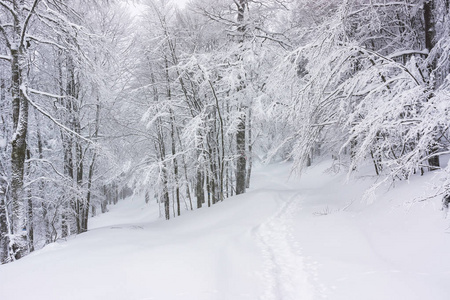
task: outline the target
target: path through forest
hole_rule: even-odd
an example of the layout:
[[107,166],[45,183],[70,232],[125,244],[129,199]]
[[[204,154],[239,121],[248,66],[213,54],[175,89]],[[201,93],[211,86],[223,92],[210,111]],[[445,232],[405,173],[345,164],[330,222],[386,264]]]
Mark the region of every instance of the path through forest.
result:
[[231,198],[212,207],[189,212],[168,222],[159,218],[157,203],[146,204],[143,197],[135,197],[110,208],[110,212],[92,219],[89,232],[63,241],[58,241],[14,263],[0,266],[0,291],[2,300],[40,299],[45,300],[73,299],[162,300],[293,300],[328,299],[341,300],[377,299],[441,300],[448,299],[450,274],[450,236],[446,232],[449,220],[443,219],[437,201],[411,205],[411,199],[434,178],[421,178],[417,181],[380,194],[378,201],[368,207],[361,199],[362,192],[373,182],[371,178],[361,179],[345,184],[345,176],[328,173],[329,161],[309,169],[301,178],[289,178],[289,164],[283,164],[261,167],[255,172],[251,188],[248,193]]
[[302,299],[310,299],[310,288],[307,275],[303,270],[303,260],[298,243],[294,238],[293,233],[294,228],[293,225],[295,216],[298,215],[300,209],[301,193],[294,191],[280,192],[276,193],[275,197],[279,205],[277,212],[271,217],[257,227],[256,234],[259,240],[264,259],[266,286],[262,299],[298,299],[299,295],[302,295]]

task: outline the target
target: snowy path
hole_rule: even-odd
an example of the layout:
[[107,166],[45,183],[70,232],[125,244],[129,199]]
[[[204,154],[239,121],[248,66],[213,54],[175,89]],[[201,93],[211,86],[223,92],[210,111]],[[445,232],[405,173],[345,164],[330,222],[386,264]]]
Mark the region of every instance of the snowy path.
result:
[[344,300],[426,300],[447,300],[450,293],[450,266],[448,220],[443,220],[435,202],[424,203],[420,206],[405,206],[410,196],[418,194],[427,184],[423,177],[412,186],[404,186],[391,191],[369,207],[360,201],[361,195],[370,182],[360,182],[347,186],[342,184],[345,178],[324,172],[329,164],[322,164],[310,169],[301,179],[289,179],[289,165],[276,165],[264,167],[255,172],[251,188],[246,194],[233,197],[212,207],[188,212],[168,222],[158,218],[157,204],[147,204],[140,198],[120,202],[108,213],[92,219],[89,232],[64,241],[56,242],[14,263],[0,266],[0,300],[151,300],[317,300],[321,299]]
[[273,216],[256,228],[256,234],[260,242],[264,256],[264,262],[265,270],[264,277],[267,283],[266,288],[261,299],[266,300],[277,299],[296,300],[301,295],[302,299],[310,299],[310,287],[307,281],[308,276],[303,270],[303,260],[297,243],[293,237],[293,229],[294,217],[299,214],[300,206],[300,192],[279,192],[277,197],[280,208]]

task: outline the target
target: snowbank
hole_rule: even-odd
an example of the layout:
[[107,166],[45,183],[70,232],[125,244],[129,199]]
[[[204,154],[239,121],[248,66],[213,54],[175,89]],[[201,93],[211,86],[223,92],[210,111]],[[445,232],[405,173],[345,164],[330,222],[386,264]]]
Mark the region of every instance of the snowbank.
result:
[[205,208],[184,214],[168,222],[158,218],[158,206],[154,203],[146,204],[142,198],[137,197],[120,202],[107,213],[91,220],[90,231],[68,240],[54,243],[14,263],[0,266],[0,299],[56,299],[181,299],[185,300],[220,299],[356,299],[424,299],[445,300],[450,294],[450,254],[450,236],[447,232],[449,221],[443,218],[438,198],[418,203],[413,202],[434,179],[432,174],[399,184],[395,189],[379,192],[376,202],[370,205],[361,200],[364,190],[374,182],[372,177],[345,182],[345,176],[326,172],[330,162],[323,162],[311,168],[300,178],[289,178],[289,165],[284,164],[261,167],[255,172],[252,189],[246,194],[231,198],[210,208]]

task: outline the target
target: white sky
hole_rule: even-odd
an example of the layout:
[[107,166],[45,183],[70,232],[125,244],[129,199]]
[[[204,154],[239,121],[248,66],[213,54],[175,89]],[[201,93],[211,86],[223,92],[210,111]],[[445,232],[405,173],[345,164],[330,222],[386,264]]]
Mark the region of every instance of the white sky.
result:
[[[127,5],[131,11],[133,13],[131,14],[137,15],[141,12],[144,6],[141,4],[135,4],[131,3]],[[179,8],[184,8],[186,4],[189,0],[172,0],[172,2],[176,4]]]
[[180,8],[184,8],[184,7],[188,1],[189,0],[173,0],[173,2],[177,4]]

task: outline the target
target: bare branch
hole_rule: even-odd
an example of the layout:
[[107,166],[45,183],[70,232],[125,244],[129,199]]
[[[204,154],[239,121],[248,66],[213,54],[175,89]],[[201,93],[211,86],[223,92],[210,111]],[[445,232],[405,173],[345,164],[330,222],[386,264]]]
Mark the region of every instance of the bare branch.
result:
[[32,15],[33,14],[36,7],[40,0],[35,0],[26,18],[22,27],[22,29],[20,41],[20,46],[23,46],[24,41],[25,37],[25,33],[28,26],[28,24]]
[[9,5],[4,2],[6,1],[2,1],[0,0],[0,6],[2,6],[8,10],[12,15],[13,17],[16,21],[18,20],[18,16],[16,10],[15,12],[14,8]]
[[23,94],[27,101],[41,113],[53,122],[62,129],[71,134],[89,143],[95,144],[94,143],[94,142],[89,139],[70,129],[51,116],[51,115],[31,100],[32,99],[28,96],[26,87],[22,84],[20,88]]
[[67,50],[67,48],[53,41],[47,40],[37,37],[31,35],[27,35],[27,37],[34,41],[45,44],[52,45],[62,50]]
[[426,50],[418,51],[420,50],[403,50],[405,51],[396,52],[387,56],[387,57],[391,59],[405,55],[410,55],[417,54],[425,56],[428,56],[428,51]]
[[62,96],[49,93],[41,91],[36,90],[34,89],[28,88],[28,91],[34,94],[37,94],[45,96],[52,98],[62,99],[67,97],[66,96]]
[[390,58],[388,57],[386,57],[375,51],[370,50],[363,47],[358,47],[360,46],[356,47],[363,53],[365,52],[372,55],[376,56],[381,59],[391,63],[393,64],[404,71],[413,79],[417,86],[420,86],[420,84],[418,80],[416,78],[405,66],[401,64],[396,62]]
[[0,25],[0,34],[1,32],[3,36],[4,36],[7,48],[11,49],[11,44],[8,37],[7,33],[3,25]]

